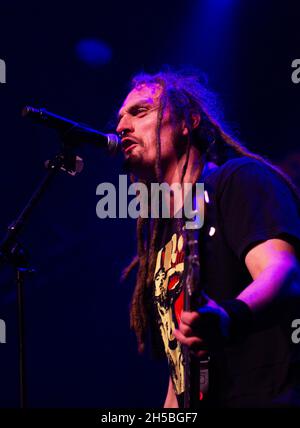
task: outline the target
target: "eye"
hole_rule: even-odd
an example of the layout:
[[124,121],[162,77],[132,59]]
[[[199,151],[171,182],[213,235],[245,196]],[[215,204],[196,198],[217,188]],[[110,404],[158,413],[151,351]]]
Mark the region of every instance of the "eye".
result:
[[148,109],[145,107],[138,107],[136,110],[136,115],[141,116],[147,113]]
[[138,105],[132,108],[130,113],[134,116],[143,117],[148,111],[149,110],[147,106],[143,105],[138,106]]

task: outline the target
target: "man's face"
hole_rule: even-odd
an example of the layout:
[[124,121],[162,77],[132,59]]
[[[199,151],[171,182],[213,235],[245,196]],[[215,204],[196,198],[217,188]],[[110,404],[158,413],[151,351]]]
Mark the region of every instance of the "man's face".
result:
[[[122,135],[122,147],[126,162],[129,166],[132,172],[145,179],[154,178],[154,171],[156,155],[156,132],[158,117],[158,113],[162,91],[161,85],[156,84],[143,85],[131,91],[126,98],[119,112],[119,120],[116,132]],[[176,163],[178,157],[177,142],[182,139],[184,133],[182,123],[176,124],[170,111],[170,108],[167,103],[162,119],[160,136],[161,140],[161,165],[163,171],[170,166],[172,162]]]

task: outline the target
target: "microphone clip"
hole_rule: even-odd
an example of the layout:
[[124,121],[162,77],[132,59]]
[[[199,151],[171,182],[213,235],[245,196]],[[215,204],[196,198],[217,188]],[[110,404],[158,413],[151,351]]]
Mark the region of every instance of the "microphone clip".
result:
[[67,173],[72,176],[78,175],[82,171],[84,167],[84,163],[83,159],[79,156],[72,153],[69,148],[63,152],[58,154],[54,159],[50,160],[46,160],[44,164],[47,169],[55,169],[59,165],[60,170]]

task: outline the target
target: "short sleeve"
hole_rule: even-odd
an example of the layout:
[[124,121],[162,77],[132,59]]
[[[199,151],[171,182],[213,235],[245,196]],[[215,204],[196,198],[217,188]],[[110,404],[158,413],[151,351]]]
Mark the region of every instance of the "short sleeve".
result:
[[257,243],[274,238],[282,238],[298,246],[300,241],[300,231],[299,202],[287,182],[277,172],[260,162],[249,160],[245,162],[233,164],[223,172],[220,188],[219,205],[220,218],[224,235],[229,245],[237,256],[242,259],[246,256],[247,251]]

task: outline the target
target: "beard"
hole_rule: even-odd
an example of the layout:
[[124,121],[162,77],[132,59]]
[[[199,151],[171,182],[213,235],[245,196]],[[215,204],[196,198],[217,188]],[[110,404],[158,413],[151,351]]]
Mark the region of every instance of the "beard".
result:
[[147,182],[155,181],[155,166],[149,163],[145,164],[142,153],[136,153],[138,154],[133,154],[126,159],[124,159],[123,168],[126,174],[131,174],[143,181],[149,181]]

